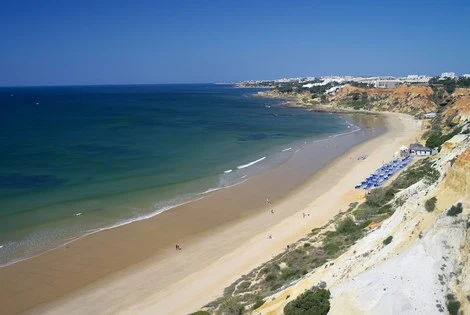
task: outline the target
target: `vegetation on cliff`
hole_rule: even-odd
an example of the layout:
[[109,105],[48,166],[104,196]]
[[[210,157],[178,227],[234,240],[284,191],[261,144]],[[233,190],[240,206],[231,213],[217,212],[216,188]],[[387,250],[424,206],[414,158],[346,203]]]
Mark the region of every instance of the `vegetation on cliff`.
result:
[[[226,311],[234,309],[243,312],[249,309],[253,310],[263,305],[265,298],[284,288],[293,284],[308,273],[322,265],[329,266],[328,262],[338,257],[365,235],[370,228],[392,215],[396,207],[402,205],[403,201],[396,197],[400,191],[422,180],[429,186],[439,178],[439,172],[433,166],[429,159],[424,159],[403,172],[390,186],[372,190],[362,204],[352,203],[347,210],[339,214],[331,221],[321,228],[315,229],[307,236],[296,243],[287,247],[285,251],[241,278],[225,289],[222,297],[204,307],[215,314],[233,314]],[[295,306],[290,306],[289,311],[299,311]],[[305,303],[295,300],[303,307],[311,302]],[[306,299],[310,301],[310,295]]]
[[434,77],[427,83],[431,86],[443,86],[447,92],[447,93],[452,94],[455,90],[457,88],[469,88],[470,86],[470,78],[460,77],[456,79],[450,78],[444,78]]
[[462,126],[458,127],[455,127],[450,133],[446,134],[443,135],[441,129],[440,131],[431,133],[426,141],[426,146],[430,148],[435,148],[440,146],[445,142],[449,140],[453,137],[458,134],[462,131]]
[[329,300],[331,296],[330,291],[325,289],[315,287],[311,289],[313,290],[308,290],[296,299],[288,303],[284,308],[284,315],[325,315],[329,312],[330,308],[330,304]]

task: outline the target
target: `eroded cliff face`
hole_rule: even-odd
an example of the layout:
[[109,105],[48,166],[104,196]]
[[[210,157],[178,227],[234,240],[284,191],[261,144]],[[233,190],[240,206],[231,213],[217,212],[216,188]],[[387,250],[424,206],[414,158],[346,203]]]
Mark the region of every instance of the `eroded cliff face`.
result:
[[470,88],[459,88],[454,91],[453,95],[453,101],[444,109],[443,115],[445,119],[452,119],[457,116],[461,120],[470,120]]
[[393,89],[361,88],[350,86],[346,86],[340,89],[335,95],[330,98],[330,102],[331,106],[340,107],[338,108],[351,107],[357,109],[362,109],[376,111],[385,111],[406,113],[413,114],[418,114],[436,112],[439,106],[433,98],[434,94],[433,90],[429,87],[425,86],[409,86],[403,85]]
[[[442,200],[450,199],[449,201],[461,199],[465,202],[470,202],[470,148],[468,148],[454,160],[449,161],[450,165],[445,178],[442,184],[440,196]],[[451,150],[456,144],[451,141],[459,140],[466,136],[462,135],[457,135],[456,139],[452,139],[444,144],[444,150]]]
[[453,94],[448,94],[442,87],[414,86],[403,85],[393,89],[359,88],[348,85],[338,90],[336,94],[330,97],[328,107],[342,109],[348,108],[369,110],[374,111],[384,111],[399,112],[417,115],[442,111],[442,122],[453,121],[456,123],[470,119],[470,89],[466,88],[459,88],[455,90]]

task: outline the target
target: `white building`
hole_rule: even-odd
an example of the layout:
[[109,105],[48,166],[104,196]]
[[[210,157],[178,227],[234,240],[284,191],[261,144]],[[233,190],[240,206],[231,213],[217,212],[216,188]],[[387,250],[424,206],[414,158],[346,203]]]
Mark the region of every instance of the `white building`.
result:
[[409,150],[410,155],[415,156],[428,156],[433,155],[438,153],[438,150],[436,149],[431,149],[423,146],[423,145],[416,143],[410,145]]
[[440,77],[441,78],[449,78],[454,79],[456,78],[456,74],[453,72],[445,72],[441,74]]
[[465,78],[470,78],[470,74],[463,74],[462,76]]
[[426,113],[422,115],[424,116],[422,117],[427,118],[431,118],[429,119],[435,118],[437,114],[435,113]]
[[376,80],[374,86],[377,88],[396,88],[401,82],[397,80]]

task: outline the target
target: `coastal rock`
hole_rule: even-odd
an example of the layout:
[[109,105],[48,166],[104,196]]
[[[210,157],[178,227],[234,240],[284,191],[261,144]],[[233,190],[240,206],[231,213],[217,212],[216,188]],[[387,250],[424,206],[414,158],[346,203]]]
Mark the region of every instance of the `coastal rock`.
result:
[[[418,114],[436,112],[439,106],[432,100],[433,90],[427,86],[413,86],[403,85],[393,89],[371,88],[361,88],[348,85],[338,90],[330,100],[330,105],[338,108],[351,106],[356,109],[362,109],[378,111],[384,111],[399,112],[413,114]],[[356,98],[359,94],[361,98]]]

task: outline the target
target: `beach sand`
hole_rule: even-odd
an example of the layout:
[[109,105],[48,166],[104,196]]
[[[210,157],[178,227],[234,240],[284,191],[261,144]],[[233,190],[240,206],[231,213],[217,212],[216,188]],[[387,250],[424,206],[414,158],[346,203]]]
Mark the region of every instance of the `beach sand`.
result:
[[[363,192],[354,190],[354,186],[367,175],[393,156],[400,146],[415,141],[418,124],[408,116],[397,114],[385,114],[387,132],[355,147],[323,168],[304,184],[294,189],[282,199],[277,199],[281,192],[279,187],[289,188],[289,180],[278,185],[286,171],[299,172],[294,163],[276,169],[265,174],[252,178],[245,183],[215,193],[211,196],[171,210],[151,219],[137,222],[95,234],[40,256],[0,269],[2,313],[6,314],[29,310],[30,314],[98,314],[124,313],[161,314],[185,314],[195,311],[221,294],[224,288],[243,274],[282,251],[286,245],[295,241],[332,218],[341,210],[346,210],[349,203],[363,199]],[[181,251],[175,251],[175,239],[182,247]],[[357,160],[360,155],[368,155],[366,160]],[[273,204],[265,204],[268,196]],[[303,219],[303,212],[309,215]]]

